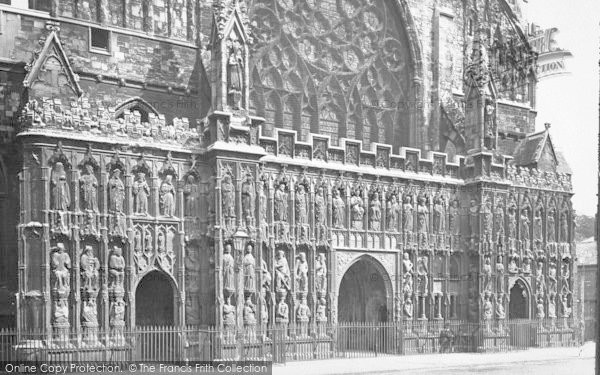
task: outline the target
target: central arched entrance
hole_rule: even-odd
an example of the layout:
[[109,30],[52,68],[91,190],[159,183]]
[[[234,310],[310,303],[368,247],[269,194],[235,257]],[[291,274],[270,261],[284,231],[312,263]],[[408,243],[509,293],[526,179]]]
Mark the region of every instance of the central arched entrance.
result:
[[171,326],[175,324],[174,317],[174,293],[172,283],[168,276],[159,271],[152,271],[144,276],[140,281],[136,289],[135,303],[136,307],[136,326]]
[[389,314],[389,299],[391,295],[391,285],[387,274],[381,265],[375,260],[370,257],[362,257],[352,264],[345,273],[340,284],[338,299],[338,322],[387,322]]

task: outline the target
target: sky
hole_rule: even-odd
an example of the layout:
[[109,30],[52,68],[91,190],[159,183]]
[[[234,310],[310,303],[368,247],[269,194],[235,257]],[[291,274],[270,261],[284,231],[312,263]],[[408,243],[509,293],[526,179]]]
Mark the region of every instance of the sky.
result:
[[554,143],[563,153],[573,171],[573,184],[575,193],[573,205],[578,214],[593,216],[596,212],[598,164],[599,91],[600,27],[600,0],[529,0],[526,10],[528,19],[538,24],[542,29],[556,27],[561,31],[556,38],[560,47],[571,51],[574,57],[567,60],[567,68],[572,74],[543,79],[538,84],[536,130],[542,130],[545,122],[551,124],[550,133]]

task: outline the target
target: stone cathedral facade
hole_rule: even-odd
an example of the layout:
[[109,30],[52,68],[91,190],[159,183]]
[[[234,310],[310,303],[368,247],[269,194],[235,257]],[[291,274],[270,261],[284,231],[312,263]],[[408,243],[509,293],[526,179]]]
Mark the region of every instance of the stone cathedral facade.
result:
[[99,331],[121,332],[141,325],[181,325],[214,326],[223,331],[290,325],[307,335],[336,322],[435,322],[458,320],[485,324],[490,335],[503,333],[504,322],[513,318],[547,320],[567,330],[576,311],[571,171],[550,137],[550,127],[535,132],[536,61],[517,0],[385,0],[250,0],[141,0],[21,1],[0,0],[0,130],[2,135],[0,196],[2,283],[13,293],[17,327],[54,333],[78,331],[93,343]]

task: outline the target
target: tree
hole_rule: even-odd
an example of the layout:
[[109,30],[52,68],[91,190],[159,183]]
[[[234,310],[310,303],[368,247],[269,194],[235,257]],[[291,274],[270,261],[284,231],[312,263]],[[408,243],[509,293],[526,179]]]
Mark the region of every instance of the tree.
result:
[[575,219],[575,240],[578,242],[594,236],[595,234],[595,218],[591,216],[581,215],[577,215]]

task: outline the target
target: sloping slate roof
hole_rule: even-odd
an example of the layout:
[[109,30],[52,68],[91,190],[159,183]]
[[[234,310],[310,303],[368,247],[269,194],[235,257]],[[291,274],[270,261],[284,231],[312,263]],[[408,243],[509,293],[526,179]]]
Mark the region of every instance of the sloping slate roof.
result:
[[516,166],[533,166],[539,162],[547,144],[552,150],[556,160],[556,172],[571,174],[573,173],[562,153],[555,146],[548,129],[546,129],[540,132],[533,133],[525,137],[519,144],[515,150],[513,157],[514,157],[513,161]]
[[576,246],[576,251],[578,260],[578,264],[583,265],[593,265],[597,264],[597,244],[593,237],[577,243]]
[[522,166],[527,166],[536,163],[539,159],[541,155],[543,149],[546,142],[546,131],[542,131],[544,132],[534,133],[527,136],[520,142],[515,151],[514,157],[514,161],[515,165]]

